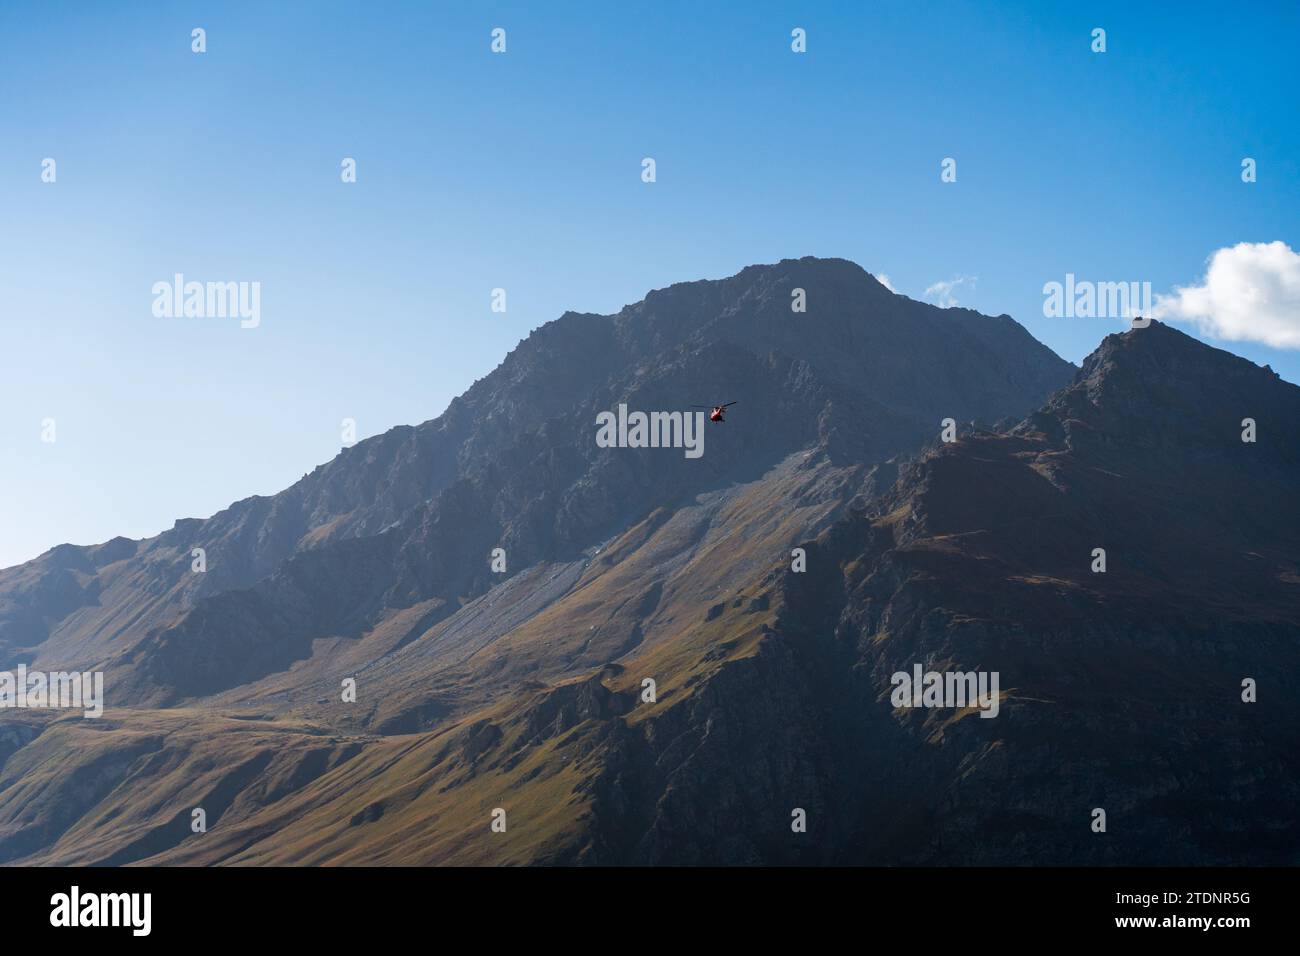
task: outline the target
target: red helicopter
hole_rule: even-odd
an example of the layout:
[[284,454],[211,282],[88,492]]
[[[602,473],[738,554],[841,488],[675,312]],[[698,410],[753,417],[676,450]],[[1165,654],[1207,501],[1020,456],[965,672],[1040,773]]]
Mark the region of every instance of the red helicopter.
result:
[[715,406],[701,405],[691,405],[695,408],[711,408],[712,409],[709,415],[710,422],[725,422],[725,410],[738,402],[734,401]]

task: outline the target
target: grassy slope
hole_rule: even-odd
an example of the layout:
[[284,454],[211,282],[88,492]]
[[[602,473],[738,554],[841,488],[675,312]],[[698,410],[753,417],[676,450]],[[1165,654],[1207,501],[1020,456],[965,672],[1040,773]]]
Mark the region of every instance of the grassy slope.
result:
[[[752,654],[777,609],[753,600],[797,544],[831,519],[855,475],[791,460],[760,481],[647,517],[605,548],[563,597],[466,659],[420,658],[416,644],[435,639],[445,622],[404,650],[426,669],[397,675],[379,694],[388,710],[419,702],[439,681],[463,684],[454,713],[427,732],[384,737],[356,728],[359,704],[315,703],[322,684],[299,685],[283,674],[263,703],[289,698],[295,706],[276,713],[214,704],[182,710],[112,711],[102,722],[60,718],[0,768],[0,847],[8,847],[6,862],[48,863],[311,864],[509,864],[572,859],[583,845],[593,786],[615,721],[635,725],[680,705],[730,661]],[[590,715],[573,703],[593,681],[611,693],[615,711]],[[190,810],[201,805],[208,813],[208,833],[190,832]],[[648,675],[657,681],[657,703],[640,703],[641,680]],[[493,834],[489,825],[494,807],[507,810],[507,831]],[[773,507],[776,501],[800,501],[794,509]],[[375,684],[359,680],[362,701]],[[64,815],[56,819],[41,808],[58,807]]]

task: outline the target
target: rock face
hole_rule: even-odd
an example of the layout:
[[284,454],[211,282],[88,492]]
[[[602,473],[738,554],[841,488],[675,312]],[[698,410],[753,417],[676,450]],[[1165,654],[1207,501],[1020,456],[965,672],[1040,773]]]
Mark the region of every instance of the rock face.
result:
[[[1010,319],[936,308],[894,295],[850,262],[803,258],[661,290],[614,316],[568,314],[535,332],[436,420],[364,441],[275,497],[249,500],[148,541],[60,548],[0,575],[0,656],[52,669],[105,668],[105,720],[0,711],[0,862],[89,863],[1272,863],[1300,858],[1292,807],[1300,775],[1295,692],[1285,678],[1300,662],[1300,524],[1295,507],[1300,391],[1271,373],[1160,325],[1107,338],[1079,371],[1059,360]],[[727,424],[707,426],[702,458],[674,449],[599,448],[595,416],[616,408],[669,411],[736,399]],[[894,708],[891,675],[923,669],[998,672],[999,711]],[[957,443],[937,443],[941,419],[1015,425],[966,429]],[[492,808],[509,809],[509,838],[485,839]],[[187,808],[207,800],[209,833],[190,833]],[[189,548],[206,547],[210,571],[191,574]],[[341,679],[356,680],[356,702],[340,701]],[[1258,441],[1242,442],[1242,418],[1255,419]],[[1258,682],[1258,703],[1242,702],[1244,679]],[[505,549],[508,571],[491,571],[492,549]],[[808,312],[791,312],[793,290],[805,289]],[[1091,831],[1095,808],[1107,811],[1106,833]]]

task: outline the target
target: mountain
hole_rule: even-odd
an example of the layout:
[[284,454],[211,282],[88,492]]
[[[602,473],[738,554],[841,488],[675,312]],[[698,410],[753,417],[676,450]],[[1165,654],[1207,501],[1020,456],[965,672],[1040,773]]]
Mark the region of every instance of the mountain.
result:
[[[853,263],[805,258],[657,291],[612,317],[570,313],[536,331],[436,420],[359,443],[278,496],[241,502],[206,521],[185,521],[154,540],[58,549],[0,575],[0,655],[48,669],[103,667],[108,701],[102,720],[36,711],[0,711],[0,863],[730,863],[1258,862],[1295,860],[1296,708],[1280,680],[1297,648],[1296,389],[1264,370],[1158,324],[1106,339],[1079,371],[1055,357],[1009,318],[935,308],[891,293]],[[601,448],[595,441],[597,414],[617,408],[664,410],[738,399],[726,424],[708,426],[701,458],[670,448]],[[891,707],[891,675],[918,665],[1000,673],[999,715]],[[943,418],[965,423],[956,442],[938,441]],[[207,549],[209,571],[190,572],[190,548]],[[1241,701],[1242,678],[1258,680],[1259,703]],[[1107,833],[1090,831],[1093,808],[1108,810]],[[496,807],[508,812],[507,833],[488,830]],[[191,809],[202,806],[209,831],[191,832]],[[1240,441],[1244,417],[1257,420],[1258,441]],[[342,679],[356,680],[356,703],[339,699]],[[807,833],[791,832],[793,809],[807,812]],[[492,549],[504,548],[508,571],[491,571]],[[806,290],[807,313],[791,311],[793,290]],[[1107,571],[1091,571],[1096,547],[1106,548]]]
[[[919,444],[945,415],[989,420],[1024,411],[1062,381],[1070,369],[1007,317],[994,320],[963,310],[943,311],[893,295],[858,267],[845,261],[807,259],[747,269],[729,280],[674,285],[611,317],[569,314],[539,329],[437,419],[361,442],[275,497],[247,499],[205,521],[183,521],[159,537],[139,543],[120,539],[92,548],[58,547],[30,564],[0,572],[0,654],[46,669],[104,667],[112,676],[118,702],[166,702],[218,692],[280,670],[309,655],[313,639],[363,636],[397,609],[421,608],[389,642],[402,643],[490,585],[488,553],[504,547],[514,568],[575,556],[614,534],[632,520],[720,482],[757,476],[792,453],[817,446],[836,461],[857,465],[880,461]],[[632,409],[682,409],[703,392],[744,396],[748,418],[764,428],[712,430],[710,452],[696,462],[652,451],[610,454],[593,443],[595,414],[625,401]],[[793,288],[807,289],[809,312],[791,312]],[[207,573],[191,572],[192,549],[206,551]]]

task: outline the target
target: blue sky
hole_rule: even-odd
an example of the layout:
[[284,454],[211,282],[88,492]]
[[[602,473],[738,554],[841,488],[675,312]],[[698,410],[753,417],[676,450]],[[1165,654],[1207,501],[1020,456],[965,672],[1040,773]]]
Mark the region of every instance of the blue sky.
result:
[[[567,310],[611,312],[672,281],[728,276],[748,264],[808,255],[849,257],[917,299],[936,283],[968,277],[951,292],[960,305],[1013,316],[1056,352],[1076,363],[1120,323],[1110,319],[1044,318],[1042,285],[1069,274],[1098,281],[1149,281],[1157,293],[1199,282],[1214,251],[1239,243],[1299,243],[1296,5],[990,4],[752,4],[56,3],[0,4],[0,567],[28,559],[56,544],[159,533],[179,517],[205,516],[246,495],[275,493],[338,451],[342,418],[355,418],[359,437],[433,417],[532,329]],[[236,320],[153,317],[151,285],[180,271],[189,279],[261,282],[261,326],[242,330]],[[1300,351],[1209,339],[1300,382]],[[340,183],[342,158],[357,159],[358,182]],[[957,183],[939,182],[944,157],[958,160]],[[807,29],[808,53],[790,51],[792,28]],[[489,310],[492,288],[507,289],[508,312]],[[507,30],[507,53],[489,51],[492,28]],[[207,30],[207,53],[191,53],[192,28]],[[1241,159],[1257,160],[1258,182],[1241,182]],[[1090,51],[1092,28],[1107,30],[1107,52]],[[656,159],[657,182],[641,182],[641,159]],[[41,182],[43,158],[57,160],[57,182]],[[45,418],[56,420],[56,442],[40,441]]]

